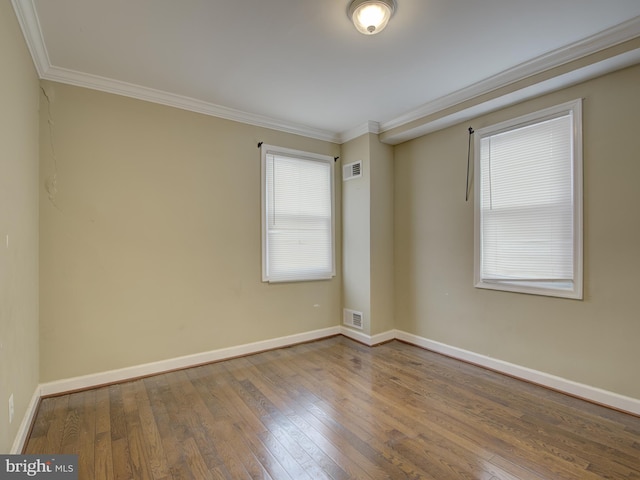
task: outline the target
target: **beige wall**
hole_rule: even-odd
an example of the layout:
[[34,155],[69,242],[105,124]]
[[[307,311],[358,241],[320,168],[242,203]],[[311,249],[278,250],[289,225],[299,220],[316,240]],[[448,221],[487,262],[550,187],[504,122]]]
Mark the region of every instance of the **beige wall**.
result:
[[[0,454],[9,452],[21,421],[38,383],[38,99],[39,89],[38,78],[10,2],[0,2],[0,108]],[[12,424],[8,420],[8,399],[12,393],[14,397],[15,415]]]
[[[640,159],[638,152],[638,135],[640,104],[640,66],[635,66],[420,138],[398,146],[395,151],[395,177],[396,327],[420,336],[635,398],[640,398],[639,364],[640,310],[638,304],[640,261]],[[477,289],[473,288],[473,201],[465,202],[464,195],[467,149],[467,126],[478,128],[579,97],[584,97],[584,231],[585,299],[579,301]]]
[[[340,154],[337,145],[72,86],[42,82],[50,98],[54,124],[53,137],[42,127],[41,185],[54,174],[51,141],[56,154],[58,190],[53,199],[41,191],[41,382],[98,372],[335,326],[341,317],[341,275],[332,280],[270,285],[261,282],[260,208],[260,158],[257,141],[335,156]],[[341,236],[340,172],[336,168],[338,240]],[[341,256],[338,242],[337,269],[341,269]]]
[[[380,143],[376,135],[365,135],[342,146],[57,83],[41,82],[51,101],[52,130],[44,95],[38,124],[38,81],[10,4],[0,3],[0,136],[0,200],[0,325],[0,451],[8,451],[37,383],[94,373],[338,325],[343,306],[365,312],[365,333],[372,335],[396,328],[437,341],[640,399],[638,376],[640,316],[635,300],[640,268],[639,163],[635,138],[640,108],[640,65],[449,128],[392,148]],[[463,201],[468,125],[476,128],[579,97],[584,97],[585,169],[585,301],[577,301],[473,289],[473,202]],[[257,141],[341,157],[341,164],[364,161],[364,179],[342,183],[340,168],[336,168],[338,275],[333,281],[270,285],[260,282],[260,166]],[[8,396],[14,393],[17,415],[10,426],[6,415]]]

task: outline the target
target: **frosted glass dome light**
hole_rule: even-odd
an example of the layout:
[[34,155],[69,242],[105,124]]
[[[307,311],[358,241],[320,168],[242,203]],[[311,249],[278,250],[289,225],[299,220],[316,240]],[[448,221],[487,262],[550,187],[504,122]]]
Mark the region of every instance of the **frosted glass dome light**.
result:
[[396,0],[352,0],[348,8],[348,16],[353,21],[354,25],[358,31],[366,35],[371,35],[376,34],[383,30],[395,12],[396,4]]

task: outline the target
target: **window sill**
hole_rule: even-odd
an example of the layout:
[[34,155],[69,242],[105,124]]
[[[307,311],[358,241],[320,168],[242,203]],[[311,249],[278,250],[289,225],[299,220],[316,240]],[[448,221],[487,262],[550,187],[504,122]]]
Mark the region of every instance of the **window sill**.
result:
[[582,300],[582,291],[581,286],[577,286],[574,282],[568,281],[562,282],[526,281],[492,280],[487,279],[476,282],[475,287],[478,288],[526,294],[556,297]]

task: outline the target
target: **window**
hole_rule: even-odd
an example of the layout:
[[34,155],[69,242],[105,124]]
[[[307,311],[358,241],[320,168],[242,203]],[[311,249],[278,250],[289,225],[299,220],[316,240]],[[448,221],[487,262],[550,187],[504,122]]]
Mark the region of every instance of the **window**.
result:
[[262,280],[269,282],[299,281],[329,279],[335,275],[334,205],[334,161],[332,157],[293,150],[262,144],[261,149],[262,179]]
[[582,298],[582,178],[581,99],[478,130],[475,136],[475,287],[571,298]]

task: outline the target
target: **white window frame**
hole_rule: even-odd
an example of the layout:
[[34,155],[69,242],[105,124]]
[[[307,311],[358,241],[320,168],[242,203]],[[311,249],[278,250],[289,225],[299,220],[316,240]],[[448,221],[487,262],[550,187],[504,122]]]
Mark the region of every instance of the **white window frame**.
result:
[[[261,206],[262,266],[262,281],[272,283],[323,280],[331,279],[336,275],[335,258],[336,243],[335,238],[335,187],[334,158],[330,156],[270,145],[262,143],[261,148]],[[287,275],[274,276],[270,273],[269,248],[269,238],[267,186],[267,158],[270,154],[287,157],[298,160],[319,162],[329,167],[331,212],[330,228],[331,242],[331,265],[329,270],[311,274],[298,271],[294,269]]]
[[[474,275],[475,287],[480,288],[575,299],[583,299],[583,168],[582,135],[582,100],[578,99],[477,130],[474,137],[475,204],[474,247]],[[573,238],[573,280],[566,283],[550,281],[538,281],[522,279],[516,280],[504,278],[482,278],[482,204],[481,142],[483,138],[506,132],[563,116],[569,114],[572,122],[572,136],[571,159],[572,164]]]

